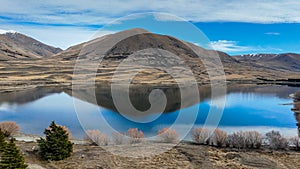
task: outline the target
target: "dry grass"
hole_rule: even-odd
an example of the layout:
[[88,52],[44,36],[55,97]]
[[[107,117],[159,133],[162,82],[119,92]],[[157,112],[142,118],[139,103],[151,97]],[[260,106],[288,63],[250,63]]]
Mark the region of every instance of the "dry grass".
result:
[[[62,169],[80,169],[103,168],[133,168],[137,169],[142,168],[187,168],[205,169],[209,168],[214,169],[232,168],[235,169],[270,168],[275,169],[288,168],[295,169],[299,167],[300,163],[299,159],[300,153],[293,151],[257,151],[247,150],[239,152],[235,150],[221,149],[208,146],[196,145],[185,143],[181,143],[172,149],[164,153],[156,155],[150,158],[133,158],[117,156],[110,153],[98,146],[84,145],[74,145],[74,154],[69,158],[62,161],[42,161],[38,158],[36,150],[33,149],[37,144],[32,142],[31,143],[17,142],[18,145],[26,155],[25,159],[27,163],[36,164],[45,168]],[[138,148],[137,154],[144,151],[166,145],[166,143],[160,144],[159,142],[152,145],[144,144],[133,145]],[[125,144],[117,146],[113,145],[109,145],[107,146],[120,151],[132,147],[132,145]]]

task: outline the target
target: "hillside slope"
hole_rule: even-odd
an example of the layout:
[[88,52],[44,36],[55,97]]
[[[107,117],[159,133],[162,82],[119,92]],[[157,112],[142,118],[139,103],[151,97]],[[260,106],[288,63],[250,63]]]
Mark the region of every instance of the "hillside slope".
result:
[[300,72],[300,54],[290,53],[284,53],[280,54],[250,54],[244,55],[234,56],[234,58],[243,63],[256,65],[262,67],[275,70],[290,71],[295,71]]
[[59,49],[61,48],[56,48],[45,44],[25,35],[18,33],[6,33],[4,34],[0,34],[0,60],[4,60],[23,59],[33,59],[45,57],[49,57],[63,50]]

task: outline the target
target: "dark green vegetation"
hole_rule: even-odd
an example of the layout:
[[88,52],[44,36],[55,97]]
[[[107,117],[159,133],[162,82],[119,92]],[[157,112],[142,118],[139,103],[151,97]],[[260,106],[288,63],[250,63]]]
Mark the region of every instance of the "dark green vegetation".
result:
[[44,133],[47,137],[45,139],[41,138],[38,140],[38,144],[40,149],[40,154],[43,159],[48,160],[52,160],[57,161],[62,160],[68,157],[70,157],[73,150],[73,143],[71,143],[68,139],[68,134],[63,128],[63,127],[56,125],[54,121],[53,121],[49,127],[50,128],[45,129]]
[[4,133],[0,130],[0,152],[2,153],[3,152],[6,145],[5,138],[5,137]]
[[5,137],[2,131],[0,131],[0,157],[1,155],[0,162],[0,168],[3,169],[23,169],[27,168],[27,164],[25,164],[25,160],[21,153],[19,149],[16,145],[13,138],[11,138],[8,144],[5,140]]

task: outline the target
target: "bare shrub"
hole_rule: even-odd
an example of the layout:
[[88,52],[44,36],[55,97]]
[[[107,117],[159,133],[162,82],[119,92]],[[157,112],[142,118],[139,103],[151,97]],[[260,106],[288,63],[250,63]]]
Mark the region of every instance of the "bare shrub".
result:
[[157,134],[158,134],[158,137],[159,141],[169,143],[176,143],[178,140],[178,135],[176,131],[172,129],[164,128],[160,130],[159,130]]
[[270,148],[273,149],[287,149],[288,145],[288,140],[281,135],[279,131],[273,131],[266,133],[266,137],[267,143],[268,143]]
[[85,140],[92,144],[101,146],[106,145],[108,145],[108,137],[103,133],[102,133],[98,130],[88,130],[87,129],[86,134]]
[[6,137],[12,136],[11,135],[16,133],[19,132],[20,128],[16,123],[17,122],[9,121],[4,121],[6,122],[1,122],[0,125],[0,129]]
[[225,145],[227,137],[227,133],[226,132],[221,130],[217,128],[218,129],[215,129],[212,140],[213,141],[213,145],[218,146],[216,147],[221,147]]
[[245,133],[244,131],[245,145],[246,147],[244,148],[257,148],[257,149],[261,147],[262,143],[262,138],[261,134],[256,131],[246,131]]
[[238,149],[242,148],[243,145],[239,144],[243,142],[241,142],[241,138],[239,134],[240,133],[231,133],[233,134],[229,134],[227,137],[226,141],[226,145],[227,147],[231,147],[238,148]]
[[197,143],[200,144],[209,144],[210,138],[210,133],[209,129],[203,128],[194,128],[192,132],[192,140]]
[[294,147],[295,147],[296,150],[299,150],[300,146],[300,140],[298,136],[294,136],[296,137],[291,137],[289,140],[289,144]]
[[129,143],[131,144],[140,143],[144,141],[144,136],[143,132],[139,130],[136,128],[130,128],[126,133],[126,134],[129,138]]
[[114,144],[121,145],[119,144],[123,144],[125,139],[124,140],[124,135],[121,133],[117,132],[113,132],[112,135],[112,137]]
[[240,132],[235,132],[232,134],[228,135],[227,139],[226,140],[226,146],[231,147],[237,148],[240,149],[245,147],[245,140],[244,135],[242,131],[238,131]]
[[241,131],[228,135],[226,142],[226,144],[228,147],[232,147],[240,149],[245,148],[260,148],[262,144],[262,138],[261,134],[260,134],[256,131]]

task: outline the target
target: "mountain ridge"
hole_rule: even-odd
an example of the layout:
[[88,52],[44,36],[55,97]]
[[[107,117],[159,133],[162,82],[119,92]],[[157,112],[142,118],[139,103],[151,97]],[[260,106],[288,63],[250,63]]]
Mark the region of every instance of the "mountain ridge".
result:
[[[65,60],[76,59],[80,52],[82,47],[87,44],[102,38],[106,36],[111,36],[115,34],[106,35],[83,43],[72,46],[64,50],[54,47],[50,46],[30,37],[17,32],[7,32],[0,35],[0,60],[8,60],[13,58],[18,59],[34,59],[46,57],[53,57],[60,60],[60,57]],[[277,54],[271,53],[251,54],[233,55],[231,56],[226,53],[222,51],[215,51],[220,55],[222,62],[229,62],[257,64],[259,62],[263,62],[260,66],[270,68],[272,69],[271,63],[274,67],[274,61],[276,63],[274,68],[285,70],[293,70],[293,68],[300,69],[300,65],[296,64],[300,62],[300,54],[294,53],[283,53]],[[164,37],[171,39],[173,42],[178,39],[168,35],[155,34],[141,28],[132,28],[134,29],[125,30],[117,33],[122,34],[127,32],[131,32],[142,33],[133,36],[132,38],[138,41],[144,37],[145,39],[153,41],[153,40],[158,39],[159,36]],[[119,52],[120,54],[120,45],[117,49],[114,45],[107,53],[109,56],[110,54],[115,55]],[[183,50],[194,57],[196,56],[186,49]],[[157,44],[153,45],[152,43],[153,47],[162,48]],[[25,44],[30,46],[19,48]],[[148,34],[151,36],[146,36],[142,34]],[[278,65],[281,61],[282,66]],[[7,45],[7,41],[13,41],[8,43]],[[176,52],[175,52],[175,54],[181,54]],[[288,66],[292,63],[291,67]],[[145,47],[151,47],[146,45]],[[17,49],[13,48],[17,46]],[[192,43],[186,42],[190,44]],[[270,62],[269,64],[266,62]]]
[[59,48],[53,47],[45,44],[35,39],[20,33],[14,32],[16,33],[8,32],[4,34],[0,34],[0,58],[1,60],[22,59],[35,59],[49,57],[57,53],[63,51]]
[[294,53],[285,53],[275,54],[263,53],[261,54],[250,54],[231,56],[234,58],[239,61],[243,63],[257,64],[263,67],[271,69],[283,70],[283,71],[287,70],[292,71],[296,71],[300,72],[300,54]]
[[[53,52],[54,54],[48,57],[37,56],[37,54],[32,53],[28,56],[29,51],[24,51],[24,49],[14,50],[16,43],[11,46],[4,43],[10,39],[2,35],[0,39],[0,58],[2,61],[0,64],[0,78],[3,78],[3,88],[12,85],[68,85],[72,84],[72,80],[75,76],[74,71],[78,59],[87,59],[91,61],[85,67],[87,71],[92,71],[93,67],[98,68],[95,82],[101,84],[109,84],[119,65],[124,61],[127,65],[121,69],[120,75],[120,80],[126,81],[126,78],[133,72],[139,72],[132,82],[133,84],[166,85],[172,85],[176,84],[173,77],[165,71],[160,70],[161,65],[168,69],[175,70],[175,74],[181,77],[191,70],[193,74],[181,79],[183,83],[194,77],[199,84],[210,84],[210,79],[207,69],[209,65],[220,59],[223,64],[216,67],[210,67],[212,71],[219,67],[226,74],[226,83],[239,84],[276,84],[299,85],[300,73],[300,69],[298,59],[298,54],[274,55],[262,57],[251,55],[242,57],[238,56],[231,56],[224,52],[204,49],[194,44],[166,35],[155,34],[143,29],[131,29],[96,38],[92,40],[70,47],[65,50],[61,50]],[[10,47],[10,51],[18,53],[11,56],[7,56],[7,51],[2,52],[1,57],[1,46]],[[141,69],[141,65],[149,64],[147,69]],[[180,58],[175,60],[174,56]],[[215,77],[217,80],[222,77]],[[214,58],[210,56],[220,56]],[[161,51],[167,51],[162,54]],[[101,59],[101,65],[98,64]]]

